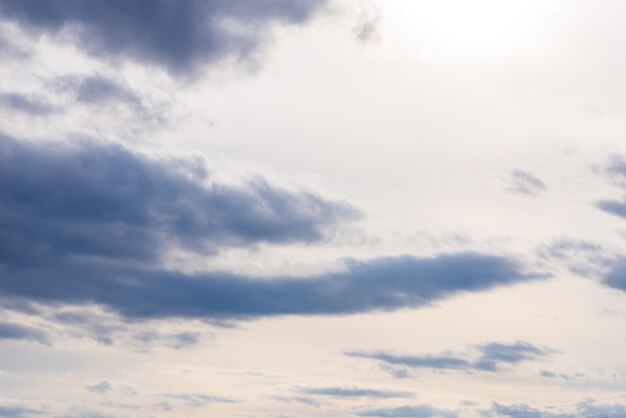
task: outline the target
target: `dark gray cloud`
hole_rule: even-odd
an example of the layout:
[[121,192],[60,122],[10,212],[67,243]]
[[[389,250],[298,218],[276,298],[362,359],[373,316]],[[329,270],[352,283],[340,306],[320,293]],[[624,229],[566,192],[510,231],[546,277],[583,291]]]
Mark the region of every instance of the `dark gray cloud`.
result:
[[0,241],[0,262],[7,267],[43,265],[48,262],[92,257],[102,259],[155,261],[166,247],[174,245],[205,253],[211,253],[228,246],[248,246],[263,242],[270,243],[313,242],[323,238],[326,230],[357,216],[357,211],[346,204],[326,200],[310,193],[296,193],[277,188],[262,180],[257,180],[239,188],[215,184],[205,187],[196,176],[202,174],[192,162],[187,166],[178,161],[156,161],[134,154],[119,146],[84,143],[69,145],[34,145],[0,136],[0,225],[4,233]]
[[513,192],[522,194],[533,195],[546,190],[547,188],[543,181],[531,173],[527,171],[519,169],[512,169],[510,175],[511,184],[509,190]]
[[625,200],[603,200],[597,203],[597,207],[603,211],[622,218],[626,218],[626,197]]
[[90,392],[102,394],[107,393],[112,391],[113,387],[111,383],[107,380],[102,380],[98,382],[91,385],[87,385],[86,388]]
[[605,275],[601,276],[601,282],[606,285],[613,288],[621,290],[626,292],[626,259],[620,259],[615,262]]
[[21,340],[34,341],[44,345],[50,345],[50,342],[46,333],[39,329],[14,323],[0,321],[0,340]]
[[[364,262],[348,261],[346,271],[305,278],[283,276],[264,279],[222,272],[187,274],[162,269],[159,265],[166,250],[177,247],[208,254],[230,246],[251,246],[262,243],[316,242],[341,222],[355,218],[357,211],[347,204],[327,200],[312,194],[291,192],[257,181],[240,188],[214,184],[209,186],[195,165],[188,167],[180,162],[150,160],[120,147],[83,143],[71,145],[34,145],[1,136],[0,141],[0,260],[0,295],[14,304],[18,301],[32,301],[47,304],[98,304],[129,317],[146,318],[171,317],[197,317],[219,319],[251,318],[272,315],[344,314],[422,306],[464,292],[476,292],[541,277],[525,273],[519,263],[508,257],[470,253],[446,254],[431,258],[407,256],[380,258]],[[85,319],[66,317],[70,322]]]
[[433,417],[444,418],[456,418],[458,413],[452,410],[438,408],[434,406],[426,404],[420,404],[422,405],[392,407],[388,408],[370,409],[358,412],[356,416],[369,417],[396,418],[429,418]]
[[523,341],[516,341],[511,343],[491,342],[475,346],[472,353],[463,354],[447,353],[432,355],[415,356],[411,355],[398,355],[382,351],[348,351],[344,353],[349,356],[372,359],[380,362],[386,366],[386,370],[390,370],[394,376],[398,373],[405,372],[397,377],[404,378],[408,373],[402,368],[420,369],[474,371],[500,371],[504,365],[515,365],[524,361],[540,359],[549,356],[552,351],[548,349],[539,347]]
[[307,395],[318,396],[326,396],[340,398],[384,398],[411,398],[415,396],[414,393],[405,391],[383,390],[354,387],[318,387],[316,388],[302,388],[296,389],[300,392]]
[[399,366],[404,366],[412,368],[422,368],[448,370],[465,370],[473,368],[473,363],[459,356],[453,355],[427,355],[423,356],[397,355],[382,351],[369,352],[365,351],[349,351],[344,354],[353,357],[359,357],[372,359]]
[[128,265],[113,265],[92,260],[86,261],[58,262],[30,267],[4,268],[0,291],[7,297],[24,298],[45,303],[98,303],[127,316],[143,318],[174,317],[247,318],[275,315],[347,314],[377,310],[393,310],[405,307],[419,307],[459,293],[484,291],[498,286],[536,278],[522,273],[515,261],[502,257],[464,253],[430,258],[405,257],[383,258],[365,262],[351,262],[347,271],[304,278],[286,277],[259,279],[233,274],[216,272],[188,275],[178,272],[135,268]]
[[63,39],[69,39],[94,56],[107,57],[128,57],[135,60],[163,66],[173,73],[188,73],[205,63],[211,63],[229,56],[241,61],[251,60],[262,42],[267,40],[272,23],[293,24],[304,24],[325,4],[325,0],[258,0],[252,4],[247,0],[95,0],[87,2],[79,0],[58,0],[52,3],[35,0],[0,0],[0,12],[4,19],[16,22],[26,29],[37,33],[64,34]]
[[42,98],[36,96],[13,92],[5,92],[0,94],[0,106],[16,112],[19,112],[27,114],[31,116],[46,116],[56,111],[56,108]]

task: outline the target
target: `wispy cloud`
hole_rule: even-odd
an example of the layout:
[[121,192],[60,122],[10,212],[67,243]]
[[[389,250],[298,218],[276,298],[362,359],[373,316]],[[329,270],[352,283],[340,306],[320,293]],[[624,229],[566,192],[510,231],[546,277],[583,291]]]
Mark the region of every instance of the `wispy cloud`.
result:
[[297,391],[307,395],[318,396],[323,396],[341,398],[379,398],[383,399],[392,398],[411,398],[415,396],[415,394],[407,391],[387,390],[376,389],[356,387],[310,387],[308,388],[296,388]]
[[396,376],[400,378],[407,377],[408,372],[393,367],[416,369],[475,371],[489,371],[493,372],[502,370],[503,366],[510,365],[515,365],[525,361],[538,360],[549,356],[552,350],[534,345],[523,341],[516,341],[511,343],[493,342],[477,345],[468,353],[455,353],[431,354],[418,356],[414,355],[400,355],[382,351],[349,351],[345,352],[347,356],[371,359],[380,362],[393,373],[402,373]]
[[190,406],[200,407],[207,404],[214,403],[235,403],[239,401],[233,399],[202,393],[171,393],[169,394],[162,394],[161,397],[174,400],[181,401]]
[[107,380],[102,380],[98,382],[91,385],[87,385],[86,388],[90,392],[103,394],[111,391],[113,388],[112,383]]
[[534,195],[546,190],[547,188],[546,184],[540,179],[528,171],[519,169],[514,169],[510,171],[510,185],[509,190],[516,193],[530,195]]

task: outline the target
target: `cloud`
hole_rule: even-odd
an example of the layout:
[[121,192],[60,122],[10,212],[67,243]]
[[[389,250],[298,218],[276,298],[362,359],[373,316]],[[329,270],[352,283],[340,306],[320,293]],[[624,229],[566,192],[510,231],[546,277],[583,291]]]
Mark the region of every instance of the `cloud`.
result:
[[622,218],[626,218],[626,201],[610,200],[603,200],[597,203],[597,207],[603,211]]
[[606,274],[601,277],[601,282],[605,285],[626,292],[626,259],[622,258],[614,262]]
[[162,394],[161,397],[181,401],[190,406],[199,407],[212,403],[237,403],[238,401],[232,399],[206,394],[200,393],[196,394],[178,393],[180,394],[175,393],[173,394]]
[[33,415],[38,415],[44,413],[44,411],[20,406],[0,405],[0,417],[5,418],[26,418]]
[[490,410],[484,411],[484,416],[513,416],[517,418],[568,418],[591,417],[605,417],[621,415],[626,412],[626,408],[620,404],[597,404],[595,400],[588,398],[570,406],[535,408],[523,403],[505,405],[497,402],[493,402]]
[[113,101],[123,102],[136,107],[140,108],[142,104],[140,98],[131,88],[116,81],[98,74],[85,76],[83,75],[70,75],[57,78],[54,82],[54,84],[58,91],[71,93],[78,102],[88,104],[101,104]]
[[0,141],[0,247],[0,293],[13,304],[18,300],[51,304],[100,305],[129,317],[144,318],[184,317],[223,319],[251,318],[276,315],[346,314],[423,306],[460,293],[485,291],[500,286],[543,277],[523,272],[522,266],[513,258],[473,253],[444,254],[429,258],[409,256],[388,257],[364,261],[348,260],[345,271],[308,277],[279,276],[265,279],[217,271],[188,274],[159,267],[165,253],[178,248],[210,255],[232,246],[251,247],[261,243],[282,244],[315,242],[324,239],[328,231],[358,216],[358,211],[345,203],[327,200],[311,193],[286,191],[259,180],[240,187],[211,184],[197,165],[174,161],[149,159],[118,146],[108,146],[85,142],[68,145],[34,145],[1,136]]
[[174,346],[177,349],[184,348],[195,345],[199,343],[200,336],[198,333],[186,332],[179,332],[168,337],[173,340]]
[[113,337],[115,333],[125,329],[124,325],[113,320],[109,316],[102,313],[67,311],[53,312],[50,318],[53,322],[60,324],[69,326],[75,330],[80,330],[85,333],[90,337],[99,342],[106,345],[112,345],[114,341]]
[[107,380],[103,380],[91,385],[87,385],[86,388],[90,392],[103,394],[112,391],[113,388],[111,383]]
[[404,366],[412,368],[421,368],[447,370],[465,370],[473,368],[473,363],[463,358],[452,355],[431,355],[421,356],[397,355],[381,351],[372,352],[362,351],[349,351],[344,354],[353,357],[357,357],[373,359],[382,362],[398,366]]
[[0,107],[13,111],[27,114],[31,116],[46,116],[56,111],[55,107],[50,104],[40,97],[13,92],[6,92],[4,93],[0,93]]
[[310,315],[347,314],[377,310],[393,310],[405,307],[419,307],[464,292],[484,291],[494,287],[537,278],[523,273],[514,261],[503,257],[466,253],[429,258],[420,258],[409,256],[384,258],[363,262],[351,261],[347,271],[303,278],[285,276],[266,279],[260,279],[223,272],[211,272],[189,275],[173,271],[141,269],[125,265],[113,265],[95,261],[54,262],[45,266],[23,267],[5,270],[5,279],[0,284],[0,289],[7,297],[24,298],[44,303],[99,304],[115,310],[125,316],[144,318],[178,317],[245,318],[280,315]]
[[154,331],[146,331],[134,335],[132,338],[141,343],[144,349],[157,343],[176,349],[188,348],[192,346],[197,345],[200,341],[200,333],[186,331],[169,334],[164,335]]
[[30,32],[56,35],[79,46],[92,55],[100,57],[129,58],[141,62],[161,66],[176,74],[192,72],[204,64],[210,64],[227,57],[232,57],[239,61],[252,61],[260,46],[267,40],[272,24],[304,24],[326,3],[322,0],[263,0],[255,2],[253,6],[245,0],[157,0],[149,2],[138,0],[98,0],[86,2],[74,0],[57,0],[54,4],[32,0],[0,0],[0,11],[4,19],[15,22]]
[[611,369],[607,369],[603,371],[596,371],[583,369],[563,371],[556,371],[548,369],[542,369],[540,372],[540,376],[547,378],[559,379],[574,382],[586,382],[609,383],[616,383],[621,381],[621,377],[617,371]]
[[527,171],[519,169],[512,169],[510,175],[511,184],[509,188],[510,191],[521,194],[534,195],[546,190],[547,188],[543,181],[531,173]]
[[457,413],[454,411],[445,409],[441,409],[431,405],[425,404],[410,406],[403,406],[388,408],[372,409],[361,411],[355,414],[358,416],[367,417],[401,418],[429,418],[433,417],[446,418],[453,418],[457,417]]
[[361,15],[354,29],[354,34],[358,40],[364,43],[373,42],[377,42],[381,40],[380,27],[381,15],[377,12],[372,12],[364,11]]
[[11,35],[4,30],[4,28],[0,27],[0,57],[6,60],[10,60],[12,58],[16,59],[20,59],[28,57],[30,53],[28,53],[13,42]]
[[596,243],[588,241],[574,240],[565,238],[556,240],[549,244],[539,248],[537,254],[541,262],[546,266],[560,264],[564,266],[569,272],[585,277],[598,277],[607,272],[607,267],[609,267],[616,261],[616,255],[606,248]]
[[412,392],[403,391],[385,390],[372,389],[355,387],[319,387],[315,388],[302,388],[296,389],[300,392],[307,395],[320,396],[324,396],[340,398],[380,398],[384,399],[391,398],[411,398],[415,396]]
[[72,407],[68,413],[64,415],[57,416],[54,418],[119,418],[112,415],[102,413],[85,406],[76,406]]
[[[535,418],[550,417],[554,415],[549,412],[542,412],[538,409],[532,408],[528,405],[522,403],[506,405],[496,402],[492,402],[491,409],[485,412],[485,416],[495,415],[498,416],[503,416],[513,415],[517,418]],[[559,415],[559,417],[566,418],[565,416]]]
[[481,355],[478,361],[474,363],[474,367],[480,370],[497,371],[500,364],[510,364],[514,365],[526,361],[542,358],[550,355],[552,351],[547,349],[535,346],[527,342],[521,341],[517,341],[513,343],[492,342],[476,346]]
[[290,403],[294,402],[318,408],[322,405],[315,399],[310,397],[298,396],[272,396],[271,398],[278,401],[283,402]]
[[443,354],[418,356],[406,355],[398,355],[382,351],[369,352],[365,351],[346,351],[346,355],[353,357],[372,359],[380,362],[384,365],[384,369],[390,371],[395,377],[404,378],[408,376],[408,372],[402,368],[439,370],[482,371],[500,371],[504,365],[515,365],[522,362],[539,359],[550,355],[551,349],[541,348],[524,341],[516,341],[511,343],[491,342],[475,346],[473,350],[479,355],[457,354],[448,352]]
[[[616,156],[611,157],[611,162],[604,168],[603,173],[606,174],[613,183],[622,188],[622,192],[626,192],[626,160],[621,156]],[[597,202],[596,207],[605,212],[624,218],[626,218],[626,197],[621,200],[608,199]]]
[[39,329],[18,324],[6,322],[0,322],[0,340],[19,340],[34,341],[44,345],[50,345],[50,342],[46,333]]
[[8,266],[43,264],[56,261],[92,257],[103,259],[155,261],[167,247],[178,246],[204,253],[213,253],[227,246],[249,246],[260,243],[314,242],[323,239],[326,231],[341,222],[357,217],[357,211],[347,204],[327,200],[310,193],[292,192],[275,187],[262,180],[256,180],[240,188],[217,184],[203,185],[202,173],[193,162],[151,160],[120,147],[85,142],[72,145],[35,145],[0,136],[0,223],[4,232],[0,242],[0,263]]

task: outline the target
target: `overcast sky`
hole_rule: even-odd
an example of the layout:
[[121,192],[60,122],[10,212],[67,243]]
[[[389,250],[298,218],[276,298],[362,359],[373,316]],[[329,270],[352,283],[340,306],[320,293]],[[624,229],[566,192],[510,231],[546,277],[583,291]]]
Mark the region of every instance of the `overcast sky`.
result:
[[619,0],[257,0],[0,0],[0,417],[109,418],[140,417],[337,418],[360,417],[467,417],[564,418],[626,415],[626,82],[626,3]]

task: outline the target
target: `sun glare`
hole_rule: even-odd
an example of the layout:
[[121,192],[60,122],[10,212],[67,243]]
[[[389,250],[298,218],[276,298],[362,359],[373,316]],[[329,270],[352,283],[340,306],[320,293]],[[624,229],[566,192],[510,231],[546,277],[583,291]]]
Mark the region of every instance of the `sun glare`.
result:
[[407,2],[405,11],[409,12],[415,18],[412,23],[420,33],[420,38],[427,37],[438,44],[455,52],[475,54],[500,52],[504,49],[524,47],[532,38],[534,24],[544,14],[546,3],[534,0],[515,1],[511,0],[442,0],[430,2]]

